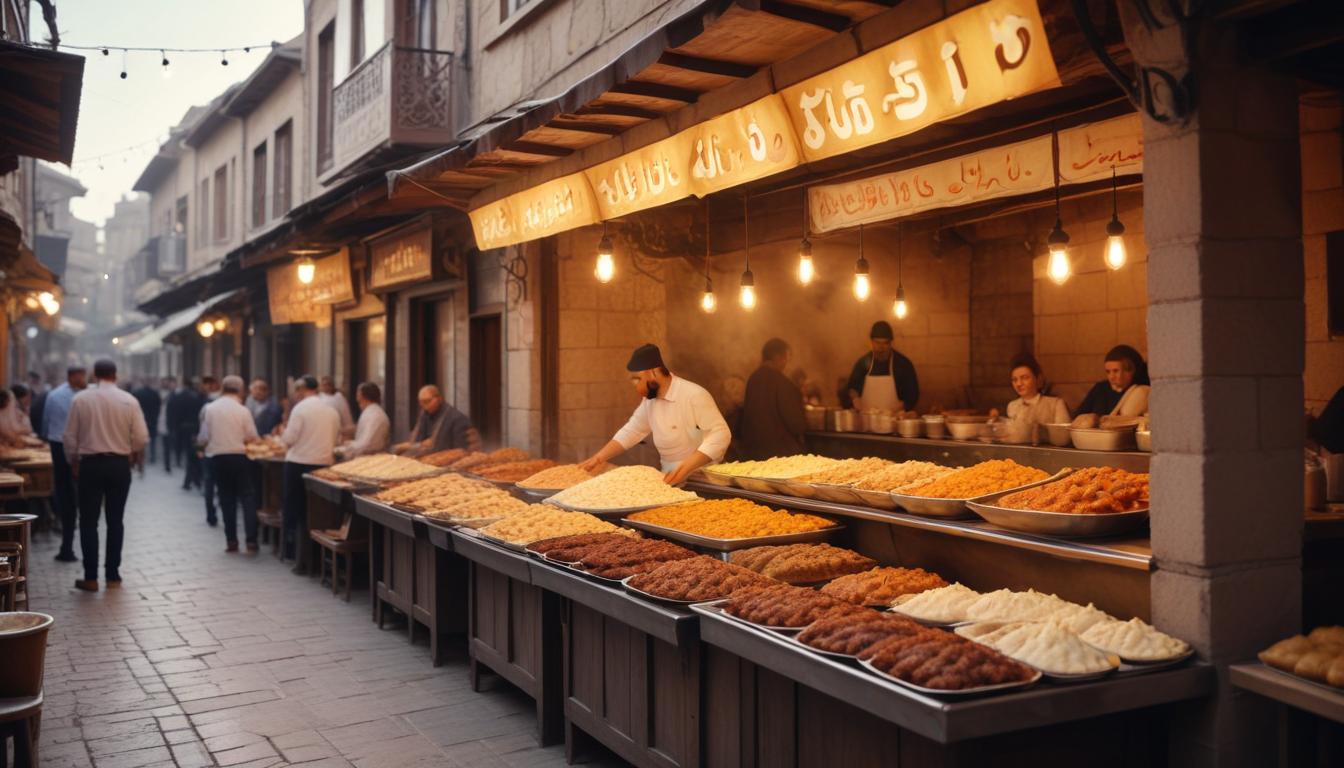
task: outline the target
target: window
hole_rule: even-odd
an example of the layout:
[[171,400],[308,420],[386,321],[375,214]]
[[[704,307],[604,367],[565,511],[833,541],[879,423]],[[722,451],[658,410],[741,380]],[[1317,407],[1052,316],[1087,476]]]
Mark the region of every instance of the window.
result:
[[436,23],[435,0],[407,0],[407,12],[403,17],[402,22],[401,43],[407,46],[430,50],[435,49],[436,41]]
[[1326,279],[1328,331],[1331,337],[1344,336],[1344,229],[1326,234]]
[[333,99],[335,54],[334,49],[334,23],[327,26],[319,35],[318,41],[317,84],[317,163],[319,174],[331,168],[333,160]]
[[227,239],[228,233],[228,165],[223,165],[214,172],[214,182],[213,233],[215,241],[223,241]]
[[515,14],[524,9],[533,1],[531,0],[500,0],[500,22],[506,21]]
[[175,219],[170,223],[169,233],[179,237],[185,238],[188,220],[188,197],[184,195],[176,199],[175,212]]
[[210,232],[209,217],[210,182],[207,178],[201,180],[199,198],[196,241],[198,249],[208,245]]
[[273,196],[272,216],[277,219],[286,215],[291,207],[292,171],[292,120],[281,126],[275,133],[273,143],[274,147]]
[[268,164],[267,163],[267,144],[263,142],[254,149],[253,158],[251,226],[255,228],[263,226],[266,222],[267,213],[266,198]]
[[352,72],[363,60],[365,50],[364,41],[364,0],[351,0],[350,60],[349,67]]

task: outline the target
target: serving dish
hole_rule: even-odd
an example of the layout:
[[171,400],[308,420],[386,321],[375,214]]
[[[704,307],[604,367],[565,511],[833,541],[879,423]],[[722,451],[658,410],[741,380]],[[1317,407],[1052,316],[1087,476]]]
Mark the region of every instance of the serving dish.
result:
[[636,520],[622,519],[621,524],[631,528],[704,549],[725,552],[766,545],[822,542],[843,529],[844,525],[836,524],[818,530],[759,537],[728,539],[703,536],[678,529]]
[[984,435],[988,424],[982,421],[973,422],[947,421],[946,428],[951,435],[953,439],[966,441],[976,439]]
[[1037,683],[1043,676],[1039,670],[1034,670],[1035,674],[1027,680],[1009,683],[956,690],[934,689],[921,686],[908,682],[887,673],[877,668],[868,660],[858,660],[859,665],[872,674],[908,689],[929,696],[952,698],[960,698],[1028,688]]
[[901,419],[896,423],[897,431],[901,437],[908,438],[917,438],[923,435],[925,422],[921,419]]
[[727,598],[717,600],[698,603],[691,609],[699,613],[716,614],[730,620],[750,627],[775,633],[784,636],[791,636],[800,633],[807,626],[795,627],[776,626],[760,624],[738,617],[728,612],[724,608]]
[[623,587],[623,579],[614,579],[593,574],[583,567],[582,562],[568,562],[551,558],[544,554],[538,555],[532,553],[544,562],[550,565],[586,578],[600,584],[618,589]]
[[1195,650],[1191,648],[1181,655],[1167,659],[1146,662],[1127,659],[1121,655],[1121,664],[1118,670],[1119,673],[1137,673],[1157,671],[1180,665],[1192,658],[1195,654]]
[[1006,508],[979,501],[967,502],[968,509],[992,524],[1010,530],[1068,538],[1091,538],[1117,535],[1145,527],[1150,513],[1147,508],[1130,512],[1102,514],[1082,514],[1047,512]]
[[968,505],[972,502],[982,501],[991,497],[1004,495],[1041,485],[1061,479],[1071,473],[1073,469],[1063,469],[1049,477],[1038,481],[984,496],[966,499],[946,499],[916,496],[892,492],[890,495],[899,507],[912,514],[923,516],[951,519],[966,519],[974,516]]
[[857,489],[847,485],[820,483],[813,483],[812,486],[815,492],[815,497],[829,502],[848,504],[863,504],[862,499],[858,496]]
[[541,502],[564,489],[542,489],[521,487],[515,484],[513,489],[520,495],[534,502]]
[[1070,427],[1069,432],[1071,441],[1074,447],[1083,450],[1106,451],[1116,451],[1131,450],[1136,447],[1135,426],[1114,428],[1086,428]]
[[782,479],[777,481],[778,487],[782,493],[799,498],[815,498],[817,494],[814,484],[794,479]]
[[[551,497],[544,500],[543,503],[565,511],[587,513],[601,518],[620,517],[636,512],[665,507],[677,506],[679,504],[655,504],[603,509],[584,508],[571,505],[556,500]],[[688,501],[679,503],[681,504],[692,502]]]
[[705,481],[712,485],[723,487],[735,487],[735,476],[719,473],[707,467],[700,470],[700,474]]
[[874,491],[856,488],[850,488],[851,492],[858,498],[861,504],[879,509],[892,510],[896,509],[897,505],[890,492]]
[[781,635],[789,642],[808,652],[831,658],[840,661],[856,661],[857,657],[850,654],[822,650],[803,643],[798,638],[799,633],[785,633]]
[[945,437],[946,433],[946,422],[945,417],[938,415],[927,415],[922,418],[925,436],[932,438],[939,439]]
[[761,493],[778,493],[777,487],[773,480],[762,478],[742,476],[732,476],[736,485],[744,490]]

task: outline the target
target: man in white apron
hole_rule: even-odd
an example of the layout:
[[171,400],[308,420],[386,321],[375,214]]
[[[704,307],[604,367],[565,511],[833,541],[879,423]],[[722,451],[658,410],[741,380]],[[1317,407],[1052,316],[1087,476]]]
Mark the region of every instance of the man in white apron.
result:
[[892,343],[894,336],[890,323],[878,321],[873,324],[870,334],[871,352],[860,358],[853,367],[847,385],[847,393],[855,409],[863,410],[878,410],[893,411],[914,410],[919,398],[919,388],[917,376],[912,362],[894,349]]
[[627,366],[632,382],[643,399],[627,422],[602,449],[580,465],[590,471],[650,436],[661,457],[661,467],[669,484],[678,485],[701,466],[722,460],[731,440],[730,430],[708,391],[693,382],[672,375],[664,363],[657,345],[647,344],[635,349]]

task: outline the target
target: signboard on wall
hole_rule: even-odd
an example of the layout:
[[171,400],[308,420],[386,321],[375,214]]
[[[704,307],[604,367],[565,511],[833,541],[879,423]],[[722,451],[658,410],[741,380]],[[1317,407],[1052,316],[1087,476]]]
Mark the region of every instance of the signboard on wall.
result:
[[[924,211],[1049,190],[1054,177],[1052,137],[1048,135],[904,170],[847,182],[811,187],[808,192],[810,227],[813,232],[824,232],[907,216]],[[1137,113],[1076,127],[1059,132],[1061,184],[1078,184],[1109,178],[1113,167],[1121,174],[1142,173],[1142,125]]]
[[805,162],[824,159],[903,136],[935,123],[999,102],[1060,85],[1036,0],[989,0],[777,93],[610,160],[469,211],[478,247],[483,250],[515,244],[696,196],[703,196],[793,168]]
[[432,279],[434,274],[433,263],[433,236],[431,226],[427,225],[410,231],[402,231],[369,241],[370,265],[370,289],[375,290],[384,290],[420,281]]
[[267,270],[267,286],[271,321],[275,324],[304,323],[323,323],[330,317],[331,305],[354,301],[354,294],[347,248],[342,248],[338,253],[315,260],[314,281],[305,285],[298,280],[296,267],[292,263]]

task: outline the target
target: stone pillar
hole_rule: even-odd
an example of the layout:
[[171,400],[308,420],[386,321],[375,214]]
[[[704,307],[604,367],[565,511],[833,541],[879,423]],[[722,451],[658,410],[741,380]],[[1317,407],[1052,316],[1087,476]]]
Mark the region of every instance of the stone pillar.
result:
[[[1217,665],[1220,683],[1213,698],[1186,706],[1171,727],[1173,766],[1252,766],[1273,764],[1276,718],[1264,699],[1234,691],[1227,683],[1226,664],[1249,659],[1274,641],[1300,631],[1301,584],[1304,315],[1297,87],[1291,78],[1241,63],[1235,31],[1205,20],[1191,64],[1198,101],[1189,122],[1168,126],[1145,117],[1144,228],[1148,250],[1149,344],[1153,382],[1151,406],[1156,452],[1152,462],[1152,541],[1158,568],[1151,581],[1153,618],[1159,627],[1194,644],[1201,659]],[[1182,42],[1174,27],[1154,33],[1127,17],[1125,35],[1138,61],[1179,75],[1187,66]]]

